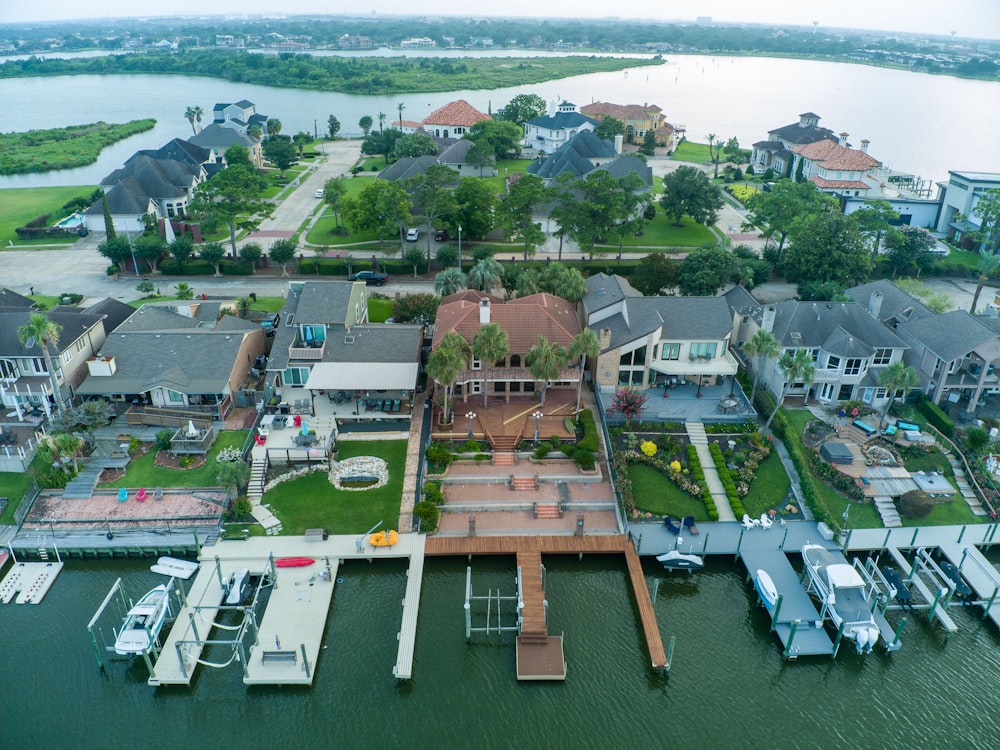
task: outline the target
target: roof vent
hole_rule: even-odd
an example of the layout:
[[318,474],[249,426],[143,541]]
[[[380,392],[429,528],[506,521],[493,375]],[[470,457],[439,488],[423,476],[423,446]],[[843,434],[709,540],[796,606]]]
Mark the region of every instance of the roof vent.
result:
[[790,333],[790,336],[793,341],[801,341],[802,337],[802,336],[801,332],[795,331],[794,331]]
[[353,336],[345,336],[344,343],[347,344],[353,344],[355,341],[355,337]]

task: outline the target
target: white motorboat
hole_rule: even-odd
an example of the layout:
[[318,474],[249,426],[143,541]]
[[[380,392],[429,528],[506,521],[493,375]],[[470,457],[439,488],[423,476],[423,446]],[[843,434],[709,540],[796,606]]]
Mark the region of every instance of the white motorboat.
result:
[[159,585],[148,592],[127,612],[123,626],[116,639],[114,650],[121,655],[131,655],[149,652],[157,641],[159,633],[166,619],[169,609],[168,589],[166,585]]
[[819,545],[807,544],[802,547],[803,560],[814,592],[838,629],[843,625],[843,635],[854,642],[858,653],[870,653],[878,641],[880,632],[872,614],[870,598],[871,593],[858,573],[853,567],[835,556]]
[[656,558],[666,569],[697,570],[704,568],[704,562],[703,558],[697,555],[687,553],[683,553],[676,549],[660,555]]
[[180,578],[187,580],[199,569],[199,563],[171,557],[160,557],[155,565],[151,565],[150,571],[163,575]]
[[249,569],[243,568],[234,572],[227,583],[225,605],[234,606],[239,605],[242,601],[244,593],[249,581]]
[[754,584],[757,591],[766,609],[770,612],[774,609],[778,596],[778,591],[773,581],[767,572],[757,568]]

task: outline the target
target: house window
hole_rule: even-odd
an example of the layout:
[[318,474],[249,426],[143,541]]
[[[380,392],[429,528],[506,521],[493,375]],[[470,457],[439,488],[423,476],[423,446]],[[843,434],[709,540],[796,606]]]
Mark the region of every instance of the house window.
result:
[[482,369],[482,361],[479,359],[473,359],[472,362],[472,369],[474,370],[478,370]]
[[664,343],[661,347],[661,360],[678,360],[680,353],[680,343]]
[[82,352],[86,345],[83,339],[80,339],[75,342],[75,352]]
[[863,359],[858,358],[851,358],[846,360],[845,371],[845,375],[856,375],[861,372]]
[[72,358],[72,351],[67,350],[62,353],[61,357],[64,363],[69,363]]
[[840,358],[832,355],[829,355],[827,363],[827,369],[834,370],[839,370],[841,362]]
[[713,342],[703,342],[699,343],[691,343],[690,352],[692,358],[697,357],[707,359],[713,359],[716,355],[717,343]]
[[892,349],[876,349],[872,359],[872,366],[882,366],[890,364],[892,353]]
[[513,354],[510,358],[510,367],[521,367],[521,356],[518,354]]
[[882,400],[888,397],[888,389],[879,387],[875,389],[875,396],[876,400]]

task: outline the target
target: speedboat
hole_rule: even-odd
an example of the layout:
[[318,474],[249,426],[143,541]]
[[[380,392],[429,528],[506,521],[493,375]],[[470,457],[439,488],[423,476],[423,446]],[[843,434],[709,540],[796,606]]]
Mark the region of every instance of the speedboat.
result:
[[767,572],[761,569],[757,569],[754,585],[765,607],[769,612],[773,610],[777,601],[778,593],[777,589],[773,581]]
[[166,585],[159,585],[148,592],[127,612],[122,629],[117,635],[114,648],[116,653],[122,655],[131,655],[149,652],[157,641],[159,633],[165,621],[169,608],[168,590]]
[[241,603],[247,585],[249,581],[249,569],[243,568],[234,572],[227,583],[225,605],[235,606]]
[[823,611],[828,612],[834,625],[839,629],[843,626],[843,635],[854,642],[858,653],[870,653],[878,641],[880,633],[871,611],[870,593],[860,575],[851,565],[836,557],[823,547],[813,544],[807,544],[802,547],[803,561],[811,582],[811,587],[823,606]]
[[676,549],[660,555],[656,558],[666,569],[697,570],[704,568],[704,562],[703,558],[697,555],[687,553],[683,553]]

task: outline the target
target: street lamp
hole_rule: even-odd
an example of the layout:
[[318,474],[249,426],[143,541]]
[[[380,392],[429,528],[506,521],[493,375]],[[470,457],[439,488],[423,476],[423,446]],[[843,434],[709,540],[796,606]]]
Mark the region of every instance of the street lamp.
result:
[[457,228],[458,234],[458,267],[461,272],[462,269],[462,246],[461,242],[462,228],[459,224]]
[[539,430],[539,420],[543,415],[541,411],[536,410],[532,415],[535,419],[534,441],[537,443],[539,440],[540,435]]
[[476,413],[470,411],[465,415],[469,420],[468,438],[472,440],[473,434],[473,420],[477,417]]

